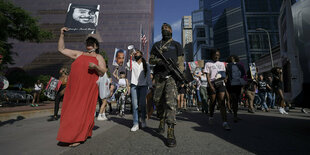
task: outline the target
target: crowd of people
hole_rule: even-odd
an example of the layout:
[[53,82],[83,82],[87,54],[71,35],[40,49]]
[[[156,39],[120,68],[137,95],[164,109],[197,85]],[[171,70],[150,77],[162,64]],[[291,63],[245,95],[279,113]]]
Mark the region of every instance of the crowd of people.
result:
[[[91,136],[94,125],[94,120],[96,116],[96,105],[99,100],[99,113],[97,117],[98,122],[108,120],[106,112],[113,113],[112,102],[116,102],[116,112],[120,117],[124,117],[126,112],[126,103],[131,103],[132,125],[130,131],[134,132],[142,128],[147,127],[147,119],[149,119],[155,110],[159,119],[158,133],[163,134],[167,123],[168,128],[166,142],[167,146],[172,147],[176,146],[176,139],[174,133],[174,128],[176,124],[176,115],[180,114],[188,109],[200,111],[208,116],[209,123],[212,124],[216,106],[220,112],[223,123],[222,125],[225,130],[231,130],[227,120],[227,113],[233,113],[234,123],[242,119],[238,117],[238,110],[240,105],[246,107],[249,113],[253,113],[259,109],[266,112],[278,105],[280,114],[289,114],[285,111],[286,106],[283,95],[283,84],[282,71],[280,67],[273,68],[269,74],[262,74],[258,75],[246,70],[244,66],[240,61],[238,57],[233,55],[228,58],[227,62],[220,61],[220,51],[216,49],[212,49],[210,53],[210,60],[206,61],[204,67],[198,68],[192,71],[192,81],[177,79],[175,73],[162,58],[163,55],[173,61],[177,66],[180,72],[184,72],[184,61],[182,48],[180,44],[172,39],[172,30],[169,24],[164,23],[162,26],[162,40],[154,44],[152,48],[149,63],[147,63],[143,56],[143,52],[137,50],[129,54],[133,59],[126,63],[124,67],[126,71],[119,69],[123,66],[116,67],[113,73],[114,81],[108,76],[107,71],[108,66],[99,52],[99,42],[94,38],[89,36],[86,42],[86,52],[78,51],[65,48],[64,39],[64,34],[67,29],[62,27],[58,45],[58,49],[62,54],[76,60],[72,63],[70,74],[64,67],[60,71],[62,84],[56,96],[55,107],[55,111],[51,121],[58,119],[59,100],[63,97],[63,103],[61,111],[60,127],[58,133],[57,140],[72,147],[78,146]],[[127,73],[131,78],[127,80]],[[151,70],[150,65],[154,66]]]
[[[253,76],[250,71],[246,72],[244,65],[239,60],[238,56],[233,55],[228,58],[226,62],[219,61],[220,55],[220,51],[214,49],[209,56],[213,59],[207,61],[204,68],[196,68],[192,73],[194,80],[186,84],[178,85],[178,113],[181,113],[189,107],[195,106],[197,110],[209,115],[209,121],[212,122],[214,110],[215,105],[220,110],[223,121],[223,125],[225,129],[230,129],[227,123],[227,118],[226,113],[232,113],[234,118],[234,122],[238,122],[240,119],[237,114],[240,105],[247,109],[249,113],[255,113],[255,111],[260,110],[264,112],[268,112],[272,109],[275,109],[277,104],[280,114],[288,114],[289,105],[286,105],[283,94],[283,84],[282,69],[278,67],[272,68],[269,73],[259,74],[255,73]],[[301,110],[306,113],[305,109]]]

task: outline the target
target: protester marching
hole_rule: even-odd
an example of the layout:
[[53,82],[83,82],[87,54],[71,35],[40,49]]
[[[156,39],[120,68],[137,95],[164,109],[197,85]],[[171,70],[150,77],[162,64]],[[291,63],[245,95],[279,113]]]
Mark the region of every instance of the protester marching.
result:
[[[48,120],[49,125],[53,122],[59,124],[58,132],[55,138],[60,146],[76,147],[84,143],[92,137],[95,124],[102,124],[113,122],[112,118],[130,122],[125,125],[131,135],[143,131],[150,132],[152,136],[156,135],[164,141],[167,147],[177,147],[179,135],[175,134],[178,129],[178,119],[186,120],[182,116],[195,114],[204,119],[206,126],[220,128],[226,133],[232,132],[237,124],[246,123],[243,118],[244,114],[252,116],[258,113],[269,114],[273,112],[278,116],[293,116],[289,110],[293,108],[290,101],[285,98],[285,91],[284,68],[274,66],[263,72],[259,70],[255,63],[243,64],[238,55],[229,55],[223,52],[221,48],[209,48],[204,54],[208,59],[186,62],[184,58],[185,52],[181,44],[172,37],[174,26],[167,23],[161,24],[161,39],[151,45],[143,33],[142,28],[139,35],[140,45],[139,49],[130,44],[125,51],[126,44],[113,46],[113,51],[105,51],[113,56],[111,61],[107,61],[108,56],[104,56],[99,50],[102,46],[99,37],[95,36],[99,21],[100,5],[80,5],[70,3],[67,12],[67,16],[64,25],[60,30],[57,49],[59,54],[71,60],[70,66],[58,66],[56,75],[48,75],[43,83],[40,79],[32,80],[31,87],[28,95],[31,100],[27,107],[33,109],[40,107],[40,98],[42,94],[53,103],[53,113]],[[83,49],[69,49],[64,45],[73,44],[66,39],[76,35],[87,36],[84,41]],[[9,91],[1,91],[1,102],[10,102],[12,96]],[[0,73],[0,91],[8,88],[8,80]],[[158,122],[155,129],[149,127],[150,120]],[[307,113],[304,105],[300,111]],[[4,58],[0,54],[0,66]]]

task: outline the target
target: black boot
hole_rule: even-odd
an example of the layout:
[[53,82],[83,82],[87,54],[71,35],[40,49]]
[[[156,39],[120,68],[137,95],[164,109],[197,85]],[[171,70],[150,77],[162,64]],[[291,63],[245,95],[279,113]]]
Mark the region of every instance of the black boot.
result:
[[174,133],[174,126],[175,125],[171,124],[169,126],[168,124],[167,139],[167,146],[170,147],[175,147],[176,145],[176,141]]
[[165,119],[161,118],[160,121],[160,123],[158,129],[158,133],[163,134],[165,131]]
[[53,116],[46,121],[54,121],[58,120],[58,116]]

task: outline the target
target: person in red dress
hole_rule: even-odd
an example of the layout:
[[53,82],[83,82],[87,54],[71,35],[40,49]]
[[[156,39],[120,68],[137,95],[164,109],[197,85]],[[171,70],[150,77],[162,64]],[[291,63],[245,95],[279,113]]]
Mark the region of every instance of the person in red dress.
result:
[[65,48],[64,39],[64,32],[69,30],[65,27],[61,29],[60,37],[58,44],[58,51],[70,58],[75,59],[71,66],[71,71],[68,80],[66,89],[64,95],[63,103],[61,113],[60,127],[58,132],[57,139],[59,142],[66,143],[70,144],[71,147],[77,146],[86,140],[87,138],[92,136],[92,130],[94,126],[94,116],[98,95],[98,86],[96,83],[99,77],[98,75],[103,75],[107,70],[105,61],[99,53],[99,44],[97,40],[92,37],[88,37],[86,41],[86,48],[87,52],[78,51]]

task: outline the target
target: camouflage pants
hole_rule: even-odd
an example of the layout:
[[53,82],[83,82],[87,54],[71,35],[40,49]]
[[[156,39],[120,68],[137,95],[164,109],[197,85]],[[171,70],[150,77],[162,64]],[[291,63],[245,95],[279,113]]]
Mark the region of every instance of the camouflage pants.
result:
[[156,89],[155,87],[153,99],[156,106],[157,111],[157,115],[160,119],[165,118],[168,125],[169,124],[176,124],[176,118],[177,98],[177,90],[175,80],[171,77],[167,79],[163,79],[158,77],[155,77],[155,83]]

